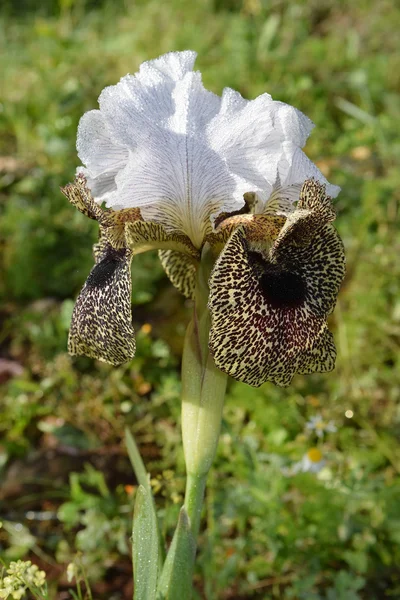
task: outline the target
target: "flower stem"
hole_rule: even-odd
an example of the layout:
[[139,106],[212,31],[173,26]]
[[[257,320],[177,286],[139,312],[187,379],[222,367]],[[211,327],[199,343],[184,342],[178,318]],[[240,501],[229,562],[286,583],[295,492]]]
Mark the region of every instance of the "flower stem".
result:
[[192,532],[195,540],[198,534],[207,476],[215,456],[219,438],[227,380],[227,375],[217,368],[208,347],[208,342],[211,320],[207,305],[209,289],[208,280],[213,262],[213,258],[209,249],[204,248],[197,279],[195,304],[193,318],[188,327],[185,340],[182,365],[182,433],[187,476],[185,507],[190,520]]
[[208,281],[214,260],[211,250],[207,245],[203,250],[202,257],[197,276],[194,313],[186,333],[182,363],[182,435],[187,477],[184,507],[181,509],[180,518],[163,570],[159,590],[172,600],[189,599],[196,553],[196,542],[200,527],[201,516],[207,477],[216,453],[220,431],[227,380],[227,375],[217,368],[208,347],[208,343],[211,320],[207,305],[209,292]]
[[185,507],[190,520],[192,533],[195,540],[196,540],[199,531],[201,515],[206,484],[207,474],[203,475],[189,474],[187,476],[185,498]]

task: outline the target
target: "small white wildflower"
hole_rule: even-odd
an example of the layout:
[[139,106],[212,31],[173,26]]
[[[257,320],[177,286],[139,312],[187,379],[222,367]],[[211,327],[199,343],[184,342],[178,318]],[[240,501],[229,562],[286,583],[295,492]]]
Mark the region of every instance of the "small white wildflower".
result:
[[321,413],[312,417],[307,421],[306,426],[307,430],[315,432],[318,438],[322,438],[325,433],[332,432],[336,432],[337,428],[332,421],[326,421],[323,419]]
[[282,469],[283,474],[287,476],[292,476],[298,473],[307,472],[314,473],[318,473],[322,470],[326,463],[326,462],[323,458],[322,452],[316,447],[312,447],[305,453],[301,460],[297,462],[290,467]]

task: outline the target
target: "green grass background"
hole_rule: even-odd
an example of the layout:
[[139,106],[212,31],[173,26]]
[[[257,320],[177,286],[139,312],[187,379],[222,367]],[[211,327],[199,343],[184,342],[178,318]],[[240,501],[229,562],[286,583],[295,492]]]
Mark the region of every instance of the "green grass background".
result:
[[[179,361],[190,307],[168,283],[154,254],[136,257],[133,266],[133,317],[138,336],[138,357],[118,370],[85,358],[71,359],[65,349],[72,304],[91,267],[96,226],[72,208],[58,189],[73,178],[77,160],[74,140],[80,115],[96,106],[100,91],[149,59],[171,50],[195,49],[206,86],[218,94],[227,85],[252,99],[264,91],[303,110],[317,125],[305,149],[332,183],[341,185],[336,224],[346,246],[348,271],[331,324],[338,348],[337,370],[328,375],[297,376],[287,390],[267,384],[256,390],[232,381],[229,386],[220,445],[206,500],[195,581],[199,599],[268,599],[342,600],[400,598],[400,370],[400,269],[399,252],[400,56],[398,48],[399,5],[396,1],[343,0],[232,0],[105,2],[66,0],[27,1],[3,3],[0,24],[0,346],[2,356],[20,366],[14,378],[0,373],[0,465],[1,473],[0,512],[5,526],[0,531],[0,552],[4,560],[29,557],[48,572],[51,599],[70,599],[64,568],[78,550],[82,552],[96,600],[123,600],[131,597],[129,547],[130,521],[135,485],[121,437],[125,423],[132,427],[150,471],[164,533],[170,537],[183,496],[184,474],[179,425]],[[289,477],[282,473],[318,443],[328,465],[319,476],[307,473]],[[339,429],[320,442],[306,430],[306,420],[319,412]]]

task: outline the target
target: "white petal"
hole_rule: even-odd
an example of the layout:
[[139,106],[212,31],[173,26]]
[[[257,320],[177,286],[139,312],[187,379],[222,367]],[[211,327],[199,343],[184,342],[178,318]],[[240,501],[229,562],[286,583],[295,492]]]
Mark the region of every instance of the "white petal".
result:
[[264,94],[252,101],[241,102],[236,92],[234,97],[231,90],[225,89],[221,105],[221,111],[210,124],[207,133],[213,148],[218,151],[222,151],[226,156],[236,152],[240,149],[245,151],[263,146],[265,151],[267,144],[276,141],[281,134],[275,131],[273,125],[273,102],[269,94]]
[[[144,218],[158,221],[169,229],[178,229],[189,235],[196,246],[200,247],[216,216],[222,212],[236,211],[244,205],[243,194],[250,191],[257,194],[257,208],[261,211],[289,211],[302,183],[311,176],[326,183],[322,175],[300,150],[312,128],[312,123],[299,111],[264,94],[252,101],[245,100],[238,92],[225,88],[221,99],[204,88],[199,74],[192,71],[196,55],[193,51],[170,53],[143,64],[136,75],[126,75],[117,85],[106,88],[99,97],[100,111],[91,111],[82,118],[78,134],[78,151],[84,165],[83,169],[96,201],[104,201],[115,209],[140,207]],[[328,193],[335,195],[337,187],[329,186]]]
[[292,203],[296,202],[299,198],[300,191],[305,180],[313,178],[319,182],[326,185],[326,193],[332,198],[338,196],[341,187],[330,184],[317,167],[304,153],[300,148],[291,142],[284,141],[282,144],[283,153],[279,162],[278,169],[277,178],[270,195],[268,191],[256,193],[256,212],[266,214],[280,214],[287,215],[294,210]]
[[100,109],[106,120],[112,132],[113,137],[122,145],[133,150],[158,128],[164,125],[169,117],[173,114],[174,107],[171,94],[174,84],[171,80],[162,79],[152,87],[144,87],[138,79],[132,76],[126,76],[116,85],[104,89],[99,98]]
[[289,105],[275,100],[274,105],[274,113],[275,117],[274,124],[275,128],[279,130],[284,140],[289,141],[303,148],[310,133],[315,126],[313,122],[300,111]]
[[212,148],[222,156],[231,170],[237,175],[248,182],[248,192],[264,190],[276,181],[277,166],[282,154],[281,144],[282,138],[282,132],[274,128],[274,102],[268,94],[264,94],[253,101],[245,101],[238,93],[226,88],[223,94],[220,113],[211,121],[207,129],[207,134]]
[[118,190],[108,203],[115,208],[140,207],[144,218],[162,223],[170,230],[175,229],[183,231],[189,236],[196,247],[200,246],[206,233],[211,227],[210,218],[212,214],[236,210],[244,204],[243,198],[244,188],[241,181],[233,177],[220,157],[197,138],[171,132],[166,140],[160,139],[152,139],[147,146],[141,146],[131,157],[126,168],[117,177]]
[[224,88],[221,101],[221,114],[233,114],[242,109],[247,105],[249,101],[243,98],[240,93],[230,88]]
[[205,89],[202,84],[200,73],[188,73],[176,85],[172,93],[176,110],[166,124],[170,129],[160,127],[147,136],[147,141],[132,151],[128,165],[117,177],[118,190],[108,198],[107,204],[113,208],[140,207],[144,218],[165,224],[170,229],[183,230],[196,246],[200,246],[207,231],[211,231],[211,217],[215,217],[221,212],[229,212],[241,208],[244,204],[243,195],[249,185],[230,171],[221,156],[210,148],[204,133],[206,125],[220,109],[220,98]]
[[183,78],[186,73],[192,71],[197,55],[197,53],[193,51],[183,51],[181,52],[171,52],[163,55],[153,60],[142,63],[137,77],[139,78],[143,75],[143,83],[147,84],[148,73],[149,69],[154,69],[166,77],[175,81]]
[[175,103],[172,94],[177,83],[186,73],[190,73],[190,69],[193,65],[196,56],[194,52],[179,52],[165,55],[155,60],[143,64],[138,74],[134,76],[130,75],[123,77],[117,85],[105,88],[99,98],[100,108],[116,140],[131,149],[135,148],[139,143],[143,143],[161,127],[165,127],[175,111]]
[[108,198],[111,193],[117,190],[115,179],[117,172],[105,172],[96,177],[91,177],[89,171],[83,167],[78,167],[76,171],[76,176],[82,174],[85,176],[87,185],[91,191],[95,201],[100,204]]
[[168,125],[171,130],[177,133],[187,134],[191,136],[196,135],[204,139],[205,129],[210,120],[218,113],[221,103],[221,99],[216,95],[205,89],[202,83],[200,72],[195,73],[191,72],[186,74],[183,79],[177,82],[172,94],[172,98],[175,104],[175,110],[174,115],[168,120]]
[[286,160],[282,162],[282,168],[279,172],[282,187],[295,184],[301,184],[307,179],[314,178],[319,182],[326,185],[326,191],[329,196],[333,198],[337,196],[340,191],[340,187],[330,184],[317,167],[304,153],[301,149],[297,147],[292,142],[284,142],[283,147]]
[[126,165],[128,157],[128,150],[113,140],[104,118],[99,110],[93,110],[84,114],[79,123],[77,142],[78,156],[86,166],[91,177],[95,177],[106,172],[117,172]]

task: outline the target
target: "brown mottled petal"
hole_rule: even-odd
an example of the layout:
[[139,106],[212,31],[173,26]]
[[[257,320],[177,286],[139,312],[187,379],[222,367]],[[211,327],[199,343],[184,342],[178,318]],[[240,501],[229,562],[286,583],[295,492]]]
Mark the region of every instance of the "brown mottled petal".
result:
[[61,190],[69,200],[81,213],[90,218],[98,221],[101,232],[100,236],[109,242],[115,249],[122,249],[126,247],[125,232],[125,227],[126,223],[134,222],[141,219],[141,214],[139,209],[135,208],[125,209],[116,211],[112,210],[105,210],[95,203],[90,189],[87,186],[86,177],[82,174],[78,174],[73,183],[70,183]]
[[246,239],[244,230],[241,228],[235,231],[216,263],[210,279],[210,290],[209,305],[212,321],[209,344],[217,366],[234,378],[257,387],[268,380],[279,385],[288,385],[296,371],[296,363],[300,353],[310,347],[312,338],[319,335],[325,324],[324,320],[313,316],[306,306],[296,306],[302,304],[303,298],[294,298],[291,306],[286,306],[279,294],[275,298],[272,289],[267,297],[260,282],[264,259],[257,253],[253,253]]
[[335,220],[336,214],[331,203],[331,199],[325,194],[325,186],[314,180],[307,180],[302,187],[296,210],[289,215],[285,223],[275,244],[276,250],[287,245],[289,240],[298,246],[307,245],[314,236],[316,231],[328,223]]
[[271,242],[277,238],[285,222],[285,217],[255,214],[244,214],[226,218],[219,226],[216,231],[211,233],[206,237],[206,241],[217,251],[221,251],[223,247],[227,242],[234,231],[241,226],[246,230],[246,238],[254,242],[258,242],[267,247]]
[[161,224],[153,222],[138,221],[133,223],[127,223],[125,227],[125,232],[127,244],[135,254],[138,254],[153,249],[172,250],[189,255],[196,259],[199,259],[199,251],[193,245],[190,240],[186,235],[176,232],[168,232]]
[[304,184],[301,194],[298,208],[293,214],[289,216],[270,252],[270,258],[273,263],[280,264],[289,270],[296,271],[303,280],[307,282],[307,301],[314,314],[324,318],[333,311],[339,290],[345,274],[345,257],[343,244],[337,232],[330,222],[335,215],[329,199],[324,192],[324,187],[313,180]]
[[324,218],[329,221],[335,220],[336,214],[333,208],[330,197],[326,193],[326,186],[313,179],[310,179],[305,181],[301,189],[297,209],[306,209],[315,211],[321,215],[321,218]]
[[326,326],[321,335],[316,339],[312,348],[304,352],[300,355],[297,367],[297,372],[301,374],[309,374],[315,372],[328,372],[333,370],[335,366],[336,354],[336,349],[332,333],[331,333]]
[[275,189],[273,191],[268,199],[265,203],[262,213],[266,215],[271,214],[269,215],[283,214],[287,216],[295,210],[295,202],[298,201],[302,185],[300,184],[293,184],[286,186],[279,186]]
[[130,208],[116,211],[110,210],[105,212],[104,216],[99,223],[103,234],[114,248],[125,248],[127,244],[125,233],[125,228],[126,224],[135,222],[141,219],[140,209]]
[[99,231],[99,235],[97,243],[94,244],[92,249],[95,261],[97,263],[99,262],[109,244],[107,240],[106,236],[102,235],[102,230],[100,227]]
[[[306,197],[289,224],[285,223],[282,231],[269,252],[261,251],[256,242],[250,241],[244,227],[237,229],[217,260],[210,279],[210,293],[209,304],[212,320],[210,347],[218,367],[232,376],[251,385],[258,386],[268,380],[283,386],[288,385],[296,372],[303,373],[333,370],[336,353],[331,334],[327,330],[326,315],[332,311],[344,272],[344,255],[342,243],[336,232],[329,222],[332,213],[325,199],[321,195],[320,200]],[[305,239],[299,235],[306,230]]]
[[135,352],[135,339],[131,315],[131,274],[130,267],[132,252],[127,249],[115,249],[101,239],[95,250],[97,262],[91,271],[74,307],[68,342],[69,353],[73,355],[85,355],[114,365],[118,365],[127,361],[133,357]]
[[98,221],[101,219],[105,212],[94,200],[90,191],[87,186],[86,179],[83,174],[79,174],[72,183],[67,184],[66,186],[61,188],[62,192],[68,199],[81,213],[90,218]]
[[194,299],[196,280],[197,265],[195,260],[187,254],[172,250],[159,250],[159,256],[162,265],[168,277],[173,285],[185,296],[190,299]]

